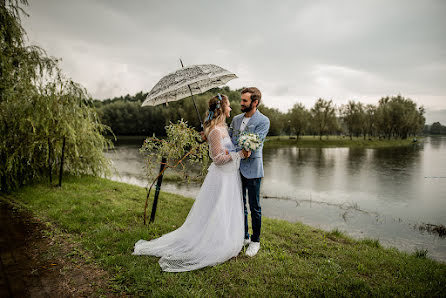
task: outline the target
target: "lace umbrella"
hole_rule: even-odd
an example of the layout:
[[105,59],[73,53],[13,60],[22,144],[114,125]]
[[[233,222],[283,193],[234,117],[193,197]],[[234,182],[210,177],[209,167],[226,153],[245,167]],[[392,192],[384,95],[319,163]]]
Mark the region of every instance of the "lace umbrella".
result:
[[163,77],[152,89],[148,94],[141,106],[155,106],[161,104],[179,100],[191,96],[193,100],[194,106],[202,127],[203,126],[201,118],[193,97],[193,95],[201,94],[213,88],[218,87],[237,77],[236,75],[221,67],[211,64],[196,65],[185,67],[180,59],[181,64],[183,68],[180,69]]

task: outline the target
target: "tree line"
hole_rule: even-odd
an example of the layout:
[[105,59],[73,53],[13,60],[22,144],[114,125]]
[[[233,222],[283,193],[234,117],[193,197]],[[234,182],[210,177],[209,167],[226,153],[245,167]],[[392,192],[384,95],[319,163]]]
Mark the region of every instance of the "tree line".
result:
[[[358,101],[350,101],[346,104],[338,107],[332,101],[319,98],[309,110],[301,103],[296,103],[291,109],[284,113],[275,108],[271,108],[261,104],[258,109],[270,119],[270,128],[269,135],[273,136],[282,135],[294,135],[298,138],[303,135],[313,135],[321,137],[332,135],[346,135],[351,138],[356,137],[398,138],[405,139],[421,132],[425,125],[424,108],[419,106],[409,98],[399,95],[380,99],[377,105],[368,104],[366,105]],[[170,123],[183,119],[198,130],[200,126],[191,98],[187,98],[180,101],[153,107],[140,107],[147,94],[140,92],[133,96],[118,97],[94,102],[103,123],[109,126],[116,135],[150,135],[155,134],[159,136],[165,135],[164,127]],[[203,116],[207,108],[207,101],[218,92],[228,95],[232,108],[231,117],[227,123],[231,123],[232,117],[240,113],[240,89],[232,90],[228,87],[216,88],[195,97],[199,111]]]
[[423,133],[429,135],[446,135],[446,126],[443,125],[439,122],[435,122],[431,125],[425,125],[424,130],[423,128]]
[[339,135],[341,134],[348,135],[352,140],[353,136],[367,138],[365,137],[392,138],[398,138],[405,139],[411,136],[416,136],[422,129],[425,123],[425,119],[424,115],[425,111],[423,107],[419,107],[411,99],[399,95],[390,97],[384,97],[380,99],[377,105],[368,104],[366,105],[358,101],[350,101],[346,104],[336,107],[331,100],[318,99],[312,108],[308,110],[301,104],[295,104],[291,110],[285,115],[290,123],[289,129],[298,136],[306,134],[318,135],[321,139],[323,135],[335,134]]

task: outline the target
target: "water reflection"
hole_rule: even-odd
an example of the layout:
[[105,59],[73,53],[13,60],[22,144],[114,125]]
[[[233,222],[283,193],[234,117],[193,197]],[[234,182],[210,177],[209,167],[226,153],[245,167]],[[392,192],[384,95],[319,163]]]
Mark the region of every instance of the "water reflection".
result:
[[[446,138],[442,137],[426,138],[424,143],[402,148],[370,149],[354,148],[299,148],[293,147],[265,148],[264,153],[265,176],[263,180],[261,194],[276,199],[262,199],[262,210],[265,216],[297,221],[329,230],[338,228],[355,237],[378,238],[384,245],[395,246],[413,253],[414,249],[428,249],[430,256],[446,262],[446,240],[416,228],[421,223],[441,224],[446,225],[446,177],[446,161]],[[142,167],[143,160],[138,151],[139,144],[119,144],[113,154],[109,153],[119,174],[114,179],[144,186],[147,185]],[[193,197],[198,193],[199,185],[179,183],[163,183],[163,190]]]
[[441,136],[433,136],[429,138],[431,139],[430,140],[429,145],[432,149],[437,149],[435,150],[442,149],[446,149],[446,144],[444,140],[445,137]]

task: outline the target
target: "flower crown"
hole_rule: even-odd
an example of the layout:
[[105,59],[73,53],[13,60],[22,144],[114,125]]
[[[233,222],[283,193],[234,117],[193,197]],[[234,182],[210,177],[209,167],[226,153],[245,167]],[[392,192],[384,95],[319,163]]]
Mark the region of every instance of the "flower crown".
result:
[[218,102],[214,109],[211,109],[210,107],[208,117],[206,118],[206,122],[212,120],[214,116],[215,112],[215,110],[220,108],[221,106],[220,104],[222,100],[222,97],[219,92],[217,95],[218,99]]

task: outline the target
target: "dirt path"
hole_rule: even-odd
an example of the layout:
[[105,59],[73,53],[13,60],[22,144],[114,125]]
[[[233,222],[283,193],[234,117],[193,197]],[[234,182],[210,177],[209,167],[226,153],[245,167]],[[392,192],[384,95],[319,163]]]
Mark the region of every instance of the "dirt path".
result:
[[[107,274],[91,265],[86,263],[79,257],[67,256],[72,254],[73,245],[54,245],[54,239],[48,238],[43,224],[23,211],[19,212],[13,207],[0,200],[0,297],[66,297],[97,296],[101,295],[110,296],[121,296],[112,292],[106,282]],[[64,241],[60,239],[56,241]]]

